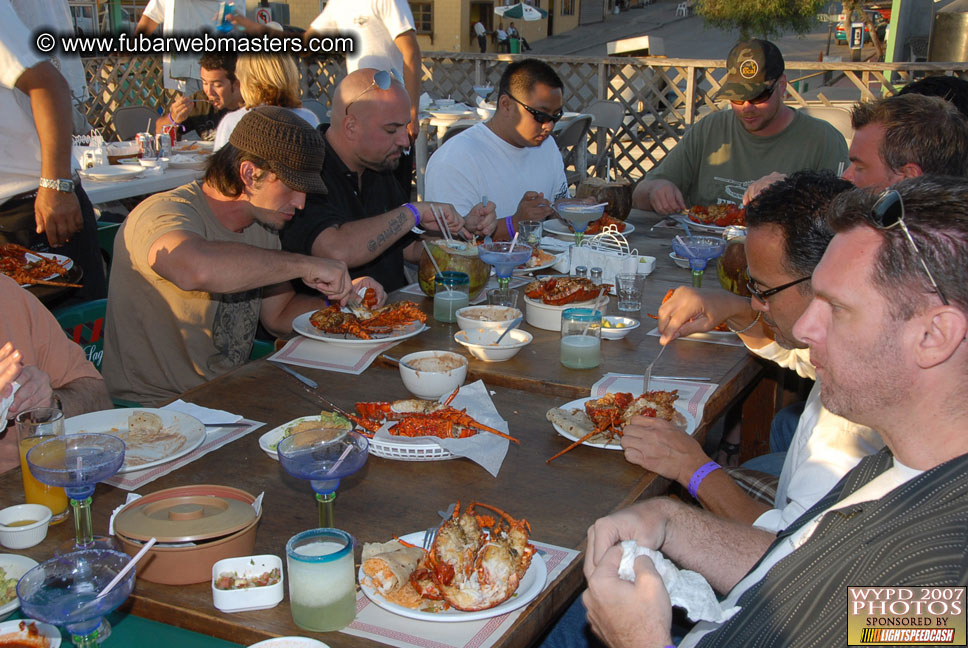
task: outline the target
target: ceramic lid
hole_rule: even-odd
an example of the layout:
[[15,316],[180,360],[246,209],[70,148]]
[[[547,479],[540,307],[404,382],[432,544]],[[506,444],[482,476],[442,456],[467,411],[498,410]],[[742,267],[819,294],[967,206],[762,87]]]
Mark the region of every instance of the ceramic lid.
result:
[[191,492],[177,492],[182,489],[172,489],[170,494],[160,498],[146,497],[131,503],[119,512],[114,521],[115,532],[131,539],[146,540],[155,537],[161,543],[191,542],[226,536],[246,527],[256,519],[256,512],[250,503],[229,497]]

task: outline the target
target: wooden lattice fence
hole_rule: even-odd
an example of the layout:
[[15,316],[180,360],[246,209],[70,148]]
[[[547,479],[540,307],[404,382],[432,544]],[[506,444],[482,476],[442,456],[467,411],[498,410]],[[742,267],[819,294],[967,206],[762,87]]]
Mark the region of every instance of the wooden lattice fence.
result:
[[[564,83],[565,110],[578,112],[597,99],[621,101],[627,117],[614,141],[612,154],[619,174],[636,179],[657,164],[702,114],[724,108],[712,100],[726,73],[723,60],[670,59],[655,57],[633,58],[605,58],[550,56],[542,58],[555,68]],[[163,88],[161,58],[137,57],[87,59],[85,65],[92,97],[81,109],[91,124],[112,136],[111,116],[118,107],[141,104],[167,107],[175,95]],[[890,94],[913,77],[929,73],[945,73],[968,76],[968,63],[825,63],[796,61],[788,64],[810,77],[841,79],[838,86],[846,86],[853,96],[833,102],[821,93],[807,100],[793,82],[788,85],[787,103],[796,106],[846,104]],[[434,97],[450,97],[467,101],[474,99],[473,86],[488,84],[496,87],[505,65],[516,58],[508,55],[431,52],[424,54],[422,90]],[[331,92],[346,70],[342,62],[330,58],[303,63],[303,94],[329,105]]]

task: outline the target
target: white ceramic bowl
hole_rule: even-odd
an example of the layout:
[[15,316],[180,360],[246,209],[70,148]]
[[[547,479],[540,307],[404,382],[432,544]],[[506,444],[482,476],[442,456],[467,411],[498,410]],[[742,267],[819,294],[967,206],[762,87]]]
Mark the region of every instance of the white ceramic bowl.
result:
[[502,332],[486,329],[459,330],[454,337],[455,341],[465,347],[474,357],[487,362],[495,362],[506,361],[515,355],[524,347],[531,343],[533,337],[531,333],[520,329],[513,329],[506,335],[499,346],[494,344]]
[[678,267],[685,269],[690,269],[689,260],[683,257],[678,256],[675,252],[670,252],[669,256]]
[[293,637],[278,637],[261,641],[255,644],[250,645],[249,648],[329,648],[328,645],[315,639],[304,637]]
[[434,101],[435,105],[439,108],[451,108],[456,104],[456,100],[448,98],[447,99],[441,98]]
[[477,106],[475,109],[479,117],[484,120],[488,120],[493,117],[496,112],[496,108],[493,108],[485,106]]
[[561,331],[561,313],[568,308],[595,308],[602,311],[608,302],[608,295],[602,295],[596,300],[571,303],[559,306],[546,304],[539,300],[535,300],[525,296],[525,306],[526,320],[529,325],[546,330]]
[[[463,384],[466,377],[468,362],[463,355],[448,351],[436,351],[432,350],[412,353],[403,357],[399,369],[405,388],[419,398],[435,400],[446,394],[449,394]],[[415,367],[417,371],[404,366],[403,362]]]
[[[274,555],[258,555],[219,560],[212,566],[212,587],[214,606],[223,612],[230,613],[252,611],[272,608],[282,601],[284,594],[284,578],[281,558]],[[280,577],[276,584],[232,590],[216,589],[216,580],[224,573],[234,573],[241,577],[255,577],[274,569],[279,569]]]
[[[612,340],[617,340],[626,337],[631,331],[640,326],[640,322],[635,319],[622,316],[607,316],[603,318],[603,325],[601,329],[601,335],[603,339]],[[605,326],[604,322],[610,323],[612,327]],[[615,324],[622,324],[616,328]]]
[[641,255],[638,258],[638,265],[636,269],[636,273],[649,275],[654,271],[656,263],[656,257]]
[[7,525],[18,522],[33,521],[29,524],[20,526],[6,526],[0,527],[0,544],[11,549],[23,549],[35,546],[45,539],[53,512],[46,506],[35,504],[21,504],[0,510],[0,524]]
[[169,163],[169,158],[165,157],[160,158],[155,158],[139,159],[138,162],[143,168],[160,168],[163,170],[167,168]]
[[[0,566],[6,574],[7,578],[13,578],[19,580],[25,573],[38,564],[38,562],[28,557],[15,554],[0,554]],[[0,621],[4,620],[20,607],[20,602],[16,595],[13,599],[0,607]]]
[[466,330],[482,328],[503,331],[515,318],[523,316],[519,308],[494,305],[478,305],[461,308],[455,312],[458,325],[461,330]]

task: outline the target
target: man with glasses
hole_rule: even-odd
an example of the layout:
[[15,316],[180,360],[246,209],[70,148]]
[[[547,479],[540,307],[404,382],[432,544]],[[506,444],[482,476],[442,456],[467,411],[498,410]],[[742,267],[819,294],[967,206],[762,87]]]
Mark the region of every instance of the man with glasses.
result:
[[488,234],[494,231],[493,205],[488,208],[476,205],[467,210],[466,220],[450,205],[424,202],[411,203],[393,174],[402,153],[411,144],[407,129],[409,121],[409,98],[403,84],[388,71],[360,69],[344,78],[335,90],[330,125],[323,135],[326,151],[321,176],[328,190],[328,194],[308,194],[305,209],[300,209],[281,234],[283,249],[325,258],[337,259],[346,263],[353,277],[370,276],[380,282],[388,292],[409,284],[404,272],[404,261],[417,262],[423,249],[418,234],[411,232],[413,228],[442,231],[444,222],[455,237],[462,233]]
[[496,113],[488,122],[477,124],[451,138],[429,159],[426,175],[427,199],[450,203],[463,213],[486,198],[495,203],[498,223],[494,238],[505,240],[513,237],[520,220],[543,220],[553,214],[552,205],[556,199],[567,196],[567,182],[562,158],[551,135],[555,125],[563,115],[563,83],[551,67],[535,59],[525,59],[508,65],[499,83]]
[[[793,326],[814,296],[809,279],[834,233],[825,225],[825,210],[834,197],[852,187],[849,183],[822,172],[799,172],[765,190],[747,209],[748,230],[745,248],[749,268],[751,300],[720,289],[702,291],[682,286],[659,310],[660,343],[667,344],[682,336],[710,329],[724,321],[753,353],[815,381],[817,377],[805,345],[792,334]],[[624,430],[623,445],[628,460],[682,484],[708,511],[777,533],[817,502],[859,460],[883,446],[876,432],[832,414],[820,405],[821,385],[819,381],[812,388],[788,450],[780,462],[780,479],[772,508],[746,495],[727,473],[711,462],[696,440],[663,420],[641,418]]]
[[633,196],[634,207],[666,214],[681,212],[695,205],[707,206],[724,203],[741,204],[747,185],[773,172],[788,174],[802,169],[842,172],[847,163],[847,147],[843,136],[829,123],[806,115],[784,104],[783,100],[787,85],[783,56],[773,43],[763,40],[751,40],[734,45],[727,59],[728,73],[715,99],[730,101],[732,111],[721,110],[708,115],[691,128],[653,171],[636,186]]
[[[964,395],[968,348],[968,183],[964,179],[927,176],[903,181],[879,197],[861,189],[843,193],[832,202],[827,219],[835,234],[812,275],[814,297],[794,326],[793,335],[806,343],[822,380],[821,401],[830,411],[880,431],[887,449],[865,458],[808,511],[778,535],[735,524],[669,499],[654,498],[597,521],[590,529],[584,569],[589,588],[583,596],[591,629],[611,647],[663,647],[671,643],[669,598],[650,560],[635,560],[635,583],[618,579],[617,570],[623,551],[619,543],[631,539],[702,575],[725,597],[721,608],[739,610],[723,624],[700,622],[678,644],[679,648],[734,646],[840,646],[848,644],[848,585],[905,588],[963,585],[968,577],[965,527],[968,522],[968,421]],[[876,620],[870,607],[850,623],[856,629]],[[901,606],[887,602],[884,622],[893,623]],[[933,628],[915,611],[906,627]]]

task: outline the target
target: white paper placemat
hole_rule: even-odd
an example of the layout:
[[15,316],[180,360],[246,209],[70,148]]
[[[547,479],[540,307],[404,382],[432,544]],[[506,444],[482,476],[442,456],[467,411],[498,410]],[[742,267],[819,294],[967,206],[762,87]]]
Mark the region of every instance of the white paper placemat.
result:
[[280,350],[269,357],[270,360],[305,367],[358,375],[365,371],[380,354],[396,345],[399,341],[390,342],[383,344],[350,346],[330,344],[326,342],[299,336],[290,341]]
[[[440,623],[411,619],[386,611],[370,601],[361,591],[357,591],[357,615],[355,621],[340,632],[403,648],[488,648],[501,638],[527,608],[521,608],[504,615],[476,621],[449,623]],[[538,551],[534,559],[540,557],[545,560],[548,576],[545,588],[549,587],[568,565],[580,555],[578,551],[532,541]]]
[[118,475],[104,482],[113,486],[129,491],[135,490],[189,463],[202,456],[263,426],[264,422],[250,421],[238,415],[223,411],[207,408],[178,399],[162,408],[182,412],[198,418],[202,423],[228,423],[243,422],[251,424],[245,427],[206,428],[206,438],[199,447],[190,453],[168,463],[148,469]]

